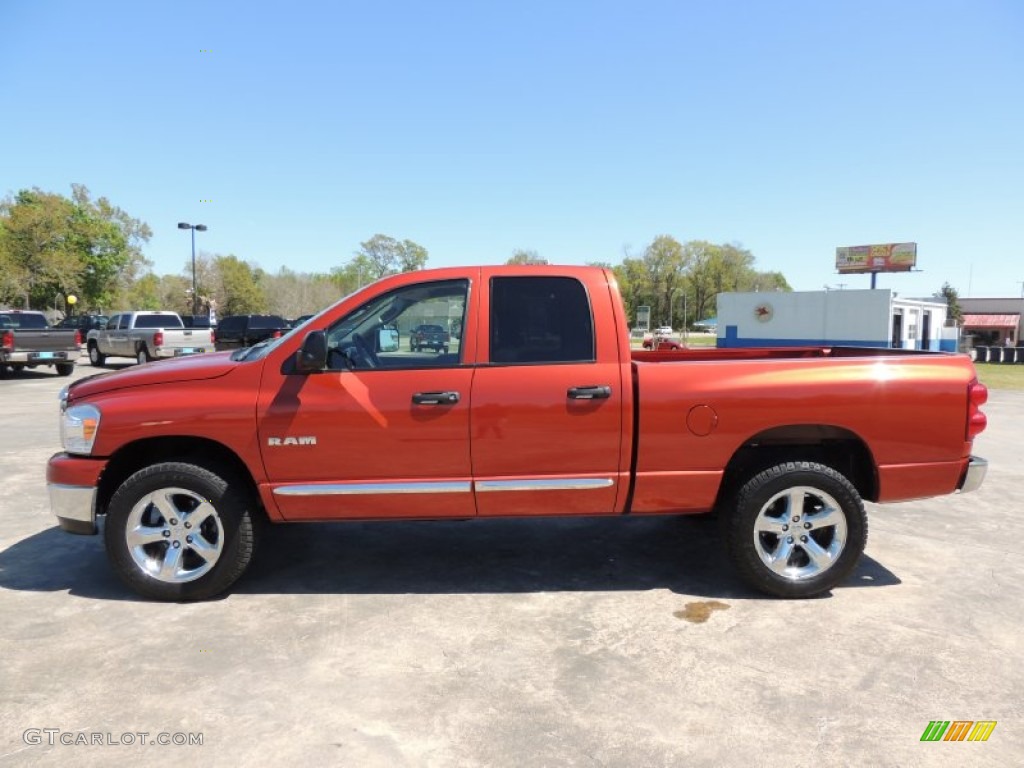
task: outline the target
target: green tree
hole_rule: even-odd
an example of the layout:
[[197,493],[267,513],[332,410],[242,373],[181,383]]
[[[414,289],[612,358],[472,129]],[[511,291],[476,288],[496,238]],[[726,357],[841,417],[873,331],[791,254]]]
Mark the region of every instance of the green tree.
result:
[[57,294],[78,293],[83,308],[107,306],[125,283],[145,264],[140,245],[152,235],[148,226],[111,204],[106,198],[92,199],[86,187],[72,184],[72,199],[36,188],[21,190],[0,204],[0,259],[5,275],[0,282],[0,299],[9,301],[16,297],[23,303],[42,307],[52,302]]
[[428,259],[428,252],[424,247],[410,240],[399,241],[386,235],[378,234],[360,244],[360,248],[355,253],[357,266],[366,266],[369,271],[368,277],[375,280],[390,274],[419,270],[424,267]]
[[332,269],[329,278],[336,287],[340,296],[346,296],[377,279],[375,270],[368,257],[364,255],[356,255],[353,259],[342,265]]
[[291,319],[304,314],[310,314],[318,312],[336,301],[341,295],[330,276],[323,274],[310,274],[298,273],[283,267],[274,275],[264,275],[263,281],[268,299],[268,308],[270,312]]
[[404,272],[417,271],[424,268],[428,259],[428,253],[425,247],[407,239],[402,241],[399,259],[399,271]]
[[[165,304],[164,295],[161,289],[161,278],[153,273],[148,273],[134,280],[121,291],[115,300],[117,304],[109,308],[115,311],[119,308],[128,308],[142,310],[152,310],[173,309],[182,312],[180,300]],[[191,313],[190,308],[187,313]]]
[[782,273],[777,271],[754,271],[751,276],[752,286],[746,290],[762,291],[780,291],[791,292],[792,288]]
[[692,312],[691,317],[701,320],[715,312],[717,273],[720,269],[719,246],[705,241],[690,241],[685,246],[690,258],[689,280],[691,289],[688,298]]
[[160,309],[172,309],[182,314],[192,314],[191,287],[191,273],[189,276],[181,275],[160,275],[157,288],[159,297],[158,301]]
[[71,201],[59,195],[34,189],[19,191],[14,197],[0,204],[0,226],[4,231],[2,242],[4,253],[3,261],[8,273],[5,283],[7,294],[2,299],[8,301],[16,299],[25,306],[43,306],[52,302],[56,293],[79,292],[84,265],[77,250],[78,244],[74,229],[76,212]]
[[202,311],[213,300],[220,316],[256,313],[266,313],[268,305],[268,299],[262,284],[263,271],[232,255],[216,255],[211,260],[211,278],[207,288],[200,291]]
[[934,298],[940,298],[945,300],[947,305],[947,316],[949,320],[957,324],[961,324],[963,317],[963,312],[959,300],[958,291],[948,281],[943,283],[942,287],[938,292],[934,294]]
[[717,313],[717,295],[722,292],[745,291],[790,290],[789,286],[782,274],[775,272],[759,272],[754,269],[755,259],[751,252],[735,244],[718,245],[702,241],[690,241],[686,247],[691,256],[689,274],[692,290],[692,317],[699,320]]
[[620,292],[623,298],[626,313],[631,323],[631,328],[636,322],[636,313],[639,306],[649,306],[653,298],[653,289],[646,269],[642,259],[630,256],[627,251],[622,262],[612,268],[619,284]]
[[71,190],[76,213],[78,241],[84,264],[81,291],[90,303],[97,306],[106,306],[119,289],[131,283],[140,273],[152,265],[144,257],[141,249],[142,243],[147,242],[152,234],[148,225],[132,217],[102,196],[93,202],[85,185],[74,184]]
[[668,324],[674,321],[674,302],[677,301],[676,294],[685,289],[687,281],[688,256],[682,245],[670,235],[662,235],[655,238],[645,250],[643,257],[643,268],[646,274],[646,286],[652,298],[652,316],[657,322]]
[[534,250],[516,249],[506,263],[508,265],[548,265],[548,260],[541,258],[538,253]]

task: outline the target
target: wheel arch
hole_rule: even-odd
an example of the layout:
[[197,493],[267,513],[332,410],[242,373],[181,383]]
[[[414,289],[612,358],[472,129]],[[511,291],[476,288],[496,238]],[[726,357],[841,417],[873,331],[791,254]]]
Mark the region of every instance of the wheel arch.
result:
[[859,435],[845,428],[833,425],[793,424],[770,428],[752,436],[737,449],[727,464],[716,504],[721,505],[748,479],[759,472],[780,463],[794,461],[812,461],[828,466],[844,475],[854,486],[862,498],[869,501],[878,500],[879,483],[876,463],[868,445]]
[[110,499],[123,482],[138,470],[158,463],[175,461],[194,464],[216,472],[227,473],[232,479],[245,484],[261,514],[265,516],[255,482],[247,466],[237,454],[222,443],[206,438],[183,436],[163,436],[134,441],[123,446],[111,456],[100,479],[97,496],[97,513],[105,514]]

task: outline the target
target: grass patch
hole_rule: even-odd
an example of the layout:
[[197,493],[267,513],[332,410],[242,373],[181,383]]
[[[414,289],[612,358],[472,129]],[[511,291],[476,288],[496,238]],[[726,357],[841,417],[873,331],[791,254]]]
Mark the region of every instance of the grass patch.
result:
[[[687,338],[687,347],[712,347],[716,346],[717,336],[713,334],[698,334],[690,333]],[[680,341],[682,340],[680,336]]]
[[987,388],[994,389],[1024,390],[1024,364],[984,363],[974,363],[979,379]]

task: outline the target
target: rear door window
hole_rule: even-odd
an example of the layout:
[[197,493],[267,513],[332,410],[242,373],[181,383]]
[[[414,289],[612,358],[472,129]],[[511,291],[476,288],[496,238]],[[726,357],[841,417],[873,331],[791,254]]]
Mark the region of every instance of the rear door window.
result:
[[566,363],[591,362],[595,360],[594,327],[589,299],[585,287],[573,277],[496,277],[491,280],[490,333],[490,359],[492,363],[509,364]]

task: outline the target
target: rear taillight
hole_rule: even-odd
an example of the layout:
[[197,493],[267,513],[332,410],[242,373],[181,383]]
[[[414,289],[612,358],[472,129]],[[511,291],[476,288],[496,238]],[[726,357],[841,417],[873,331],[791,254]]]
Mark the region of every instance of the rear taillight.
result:
[[164,343],[164,335],[162,331],[158,331],[154,333],[153,339],[153,343],[154,347],[162,347]]
[[215,343],[215,333],[212,329],[210,332],[210,343],[213,344]]
[[80,346],[82,343],[82,335],[80,330],[76,330],[75,338],[75,342],[74,342],[76,346]]
[[987,402],[988,392],[986,387],[975,379],[968,385],[968,411],[966,435],[967,439],[971,440],[983,431],[987,425],[987,417],[979,408]]
[[12,331],[5,331],[0,338],[0,348],[10,351],[13,351],[14,345],[14,337]]
[[280,330],[276,330],[273,334],[272,338],[276,339],[281,337],[282,335],[281,331]]

